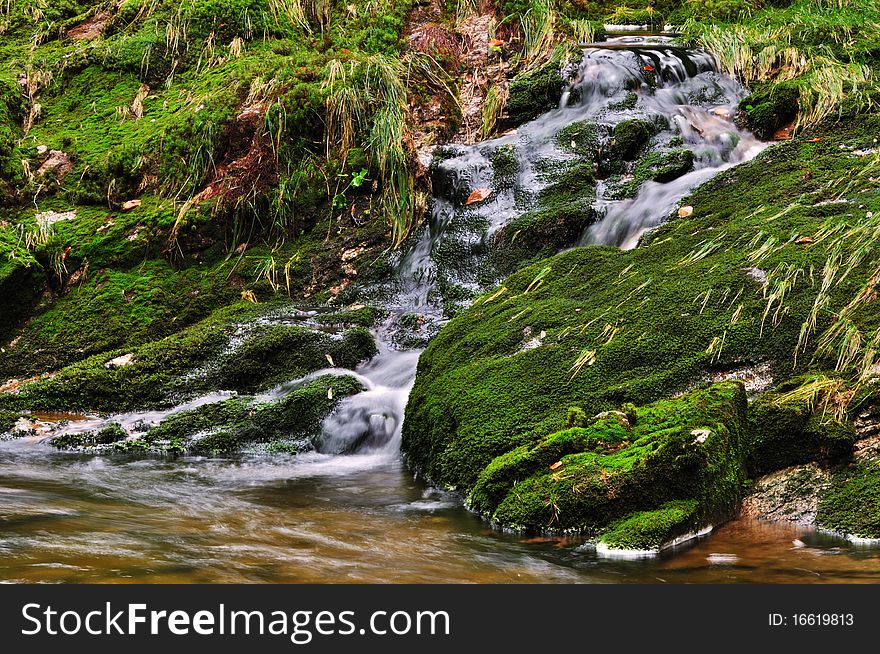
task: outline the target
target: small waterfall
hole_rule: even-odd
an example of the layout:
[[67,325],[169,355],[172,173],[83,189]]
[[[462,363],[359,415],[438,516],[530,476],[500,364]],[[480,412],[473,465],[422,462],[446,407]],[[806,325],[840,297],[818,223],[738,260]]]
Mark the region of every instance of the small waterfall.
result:
[[[410,249],[399,256],[394,281],[381,293],[388,318],[373,332],[380,353],[355,371],[330,367],[280,385],[254,398],[259,402],[277,401],[309,381],[326,374],[354,376],[365,388],[363,392],[342,399],[333,413],[324,420],[317,445],[322,469],[349,465],[334,455],[365,454],[370,460],[385,461],[398,455],[405,405],[414,380],[422,345],[447,321],[440,290],[456,286],[465,293],[482,293],[501,279],[487,274],[483,265],[493,245],[493,236],[510,222],[537,206],[539,193],[557,180],[552,166],[576,163],[584,158],[560,142],[560,131],[578,123],[590,124],[595,131],[598,157],[610,146],[615,125],[638,118],[657,127],[650,144],[653,152],[687,149],[693,155],[693,169],[670,181],[647,181],[630,197],[617,197],[630,172],[597,176],[593,209],[599,219],[584,230],[577,245],[598,244],[635,248],[642,234],[667,219],[687,192],[723,169],[753,157],[764,146],[750,134],[737,129],[730,119],[745,91],[736,81],[717,72],[714,57],[707,52],[681,49],[665,37],[624,36],[584,47],[581,63],[561,72],[568,80],[558,107],[498,138],[471,146],[445,146],[445,156],[434,164],[432,175],[434,190],[431,216]],[[226,398],[230,395],[218,392],[165,411],[141,412],[73,423],[54,434],[97,429],[112,421],[131,431],[142,431],[172,414]],[[401,346],[414,318],[418,321],[422,344]],[[469,204],[468,199],[477,190],[487,198]]]
[[[564,71],[569,80],[557,108],[499,138],[471,146],[448,146],[451,155],[438,162],[433,171],[434,194],[431,217],[415,244],[399,261],[390,317],[376,333],[381,353],[358,372],[367,380],[367,391],[347,399],[324,422],[320,451],[335,454],[355,451],[397,453],[406,401],[414,379],[419,350],[397,351],[391,343],[402,313],[416,313],[439,328],[445,320],[438,293],[439,285],[453,285],[480,293],[497,281],[480,278],[481,262],[491,247],[493,234],[534,206],[538,194],[553,181],[539,171],[543,162],[572,160],[572,155],[559,146],[559,131],[582,120],[597,124],[605,147],[616,123],[641,118],[661,127],[653,138],[656,149],[679,147],[693,152],[693,170],[669,182],[647,181],[631,199],[608,198],[608,183],[600,178],[593,207],[602,218],[587,229],[578,243],[634,247],[643,233],[665,221],[686,193],[721,170],[755,156],[763,146],[753,135],[738,129],[730,120],[745,91],[735,80],[718,73],[714,57],[707,52],[676,47],[668,37],[623,36],[585,49],[581,63],[573,70]],[[510,179],[500,179],[499,156],[515,159],[516,171],[505,173]],[[488,200],[468,205],[468,199],[476,189],[491,191]]]
[[349,454],[354,452],[372,454],[385,454],[396,456],[399,451],[401,430],[406,403],[415,378],[416,366],[421,350],[395,350],[378,334],[379,354],[359,370],[359,377],[367,390],[343,399],[335,411],[324,420],[318,451],[327,454]]

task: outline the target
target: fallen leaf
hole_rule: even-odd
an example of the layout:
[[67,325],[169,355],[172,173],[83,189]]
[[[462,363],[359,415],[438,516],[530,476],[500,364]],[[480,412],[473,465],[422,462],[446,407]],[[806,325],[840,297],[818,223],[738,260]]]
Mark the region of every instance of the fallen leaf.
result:
[[693,207],[689,205],[685,206],[679,207],[678,213],[678,217],[683,218],[688,217],[692,215],[694,211]]
[[483,201],[492,195],[492,190],[488,188],[477,188],[471,193],[467,199],[465,204],[469,205]]
[[552,470],[556,470],[563,466],[563,462],[560,460],[561,461],[557,461],[548,467]]
[[804,237],[799,238],[794,242],[797,244],[811,244],[815,241],[812,237],[806,236]]
[[489,47],[499,47],[503,45],[505,41],[498,39],[493,39],[488,42]]
[[813,137],[815,138],[807,139],[806,142],[810,143],[814,143],[819,142],[823,140],[823,137]]
[[259,303],[256,296],[252,290],[243,290],[241,293],[241,298],[254,304],[258,304]]
[[327,396],[327,398],[332,400],[334,396],[334,394],[333,387],[328,387]]
[[644,68],[645,71],[649,71],[650,72],[655,70],[655,68],[653,66],[649,65],[645,65]]
[[336,367],[334,362],[333,359],[329,353],[328,353],[324,355],[326,356],[325,357],[329,363],[331,367]]
[[141,205],[141,200],[128,200],[122,206],[123,211],[127,211],[137,207]]

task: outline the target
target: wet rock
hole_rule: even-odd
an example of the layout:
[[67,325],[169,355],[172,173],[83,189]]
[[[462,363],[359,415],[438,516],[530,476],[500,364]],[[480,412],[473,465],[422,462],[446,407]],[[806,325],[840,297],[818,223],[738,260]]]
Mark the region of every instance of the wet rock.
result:
[[557,106],[562,96],[564,81],[561,74],[562,62],[558,61],[552,61],[534,70],[516,76],[510,83],[507,110],[508,119],[505,123],[506,127],[517,126]]
[[744,516],[761,519],[787,521],[810,526],[815,524],[821,491],[829,486],[831,474],[814,462],[803,465],[789,467],[759,478],[755,483],[750,494],[743,499],[742,512]]

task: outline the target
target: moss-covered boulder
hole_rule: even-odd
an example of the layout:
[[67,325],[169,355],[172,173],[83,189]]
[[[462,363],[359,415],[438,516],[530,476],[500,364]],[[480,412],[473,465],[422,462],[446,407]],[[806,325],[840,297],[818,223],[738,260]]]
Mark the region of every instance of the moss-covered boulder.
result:
[[[694,529],[731,518],[737,507],[745,474],[744,457],[745,392],[739,384],[728,382],[697,390],[674,400],[664,400],[635,410],[634,422],[615,413],[600,418],[587,427],[576,427],[550,435],[534,445],[524,445],[492,460],[481,472],[469,496],[469,504],[501,527],[532,531],[554,530],[599,533],[614,524],[618,538],[608,541],[620,545],[623,530],[630,533],[626,548],[651,549]],[[687,512],[678,511],[673,522],[665,505],[671,501],[690,508]],[[658,532],[663,534],[663,542],[656,542]],[[654,517],[644,512],[659,511]],[[657,522],[653,531],[646,526]]]
[[72,432],[55,437],[50,442],[51,445],[59,449],[78,449],[115,444],[120,444],[128,438],[129,434],[117,423],[111,423],[98,430],[89,432],[79,433]]
[[223,355],[217,367],[209,373],[215,387],[243,392],[254,392],[267,386],[301,376],[320,368],[330,366],[353,368],[360,362],[371,358],[376,352],[375,343],[367,328],[358,326],[345,331],[340,335],[330,335],[305,327],[282,325],[261,325],[248,334],[244,342]]
[[663,153],[658,152],[652,153],[640,160],[636,167],[635,172],[636,181],[640,184],[647,179],[661,183],[667,183],[674,180],[691,171],[694,165],[694,156],[692,151],[684,149],[680,149],[669,152]]
[[363,386],[351,377],[326,375],[306,383],[276,401],[255,402],[249,398],[235,398],[202,406],[192,410],[172,415],[141,437],[153,449],[168,452],[187,452],[203,454],[230,454],[258,444],[267,444],[272,451],[296,452],[311,448],[314,437],[320,432],[321,421],[344,397],[363,390]]
[[87,358],[22,387],[17,395],[0,394],[0,408],[116,412],[168,406],[199,394],[220,389],[249,394],[330,366],[351,368],[375,355],[376,346],[367,328],[358,326],[338,331],[305,325],[264,323],[256,320],[262,313],[251,304],[219,310],[208,319],[166,338],[125,351],[117,350]]
[[552,58],[549,62],[538,68],[518,75],[511,80],[506,110],[507,116],[507,124],[515,126],[533,119],[558,105],[563,92],[564,82],[560,72],[563,63],[557,58]]
[[806,387],[812,381],[800,386],[797,381],[782,385],[772,392],[763,393],[751,403],[749,408],[748,449],[748,467],[751,475],[757,476],[792,466],[819,460],[824,461],[838,459],[849,454],[856,439],[856,434],[853,424],[847,420],[840,421],[831,413],[818,406]]
[[171,414],[153,427],[136,423],[128,432],[113,421],[101,429],[82,433],[64,433],[51,439],[50,443],[56,448],[105,452],[172,455],[181,454],[226,455],[260,447],[265,451],[291,453],[312,449],[323,420],[345,397],[364,390],[363,386],[352,377],[328,374],[302,383],[277,399],[261,399],[249,396],[234,397],[201,405],[195,408]]
[[639,119],[633,119],[620,122],[614,128],[608,150],[608,159],[613,160],[621,159],[629,161],[635,158],[646,146],[656,130],[653,124],[645,120]]
[[796,81],[762,85],[749,96],[741,101],[739,107],[744,125],[758,137],[764,139],[771,139],[779,129],[793,122],[797,115],[799,107],[800,87]]

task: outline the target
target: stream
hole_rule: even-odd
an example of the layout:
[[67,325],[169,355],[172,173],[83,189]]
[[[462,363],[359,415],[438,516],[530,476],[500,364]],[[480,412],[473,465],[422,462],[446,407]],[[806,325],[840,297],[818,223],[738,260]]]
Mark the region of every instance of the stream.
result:
[[[0,441],[0,580],[36,582],[748,582],[879,582],[880,551],[796,526],[739,520],[723,526],[690,547],[652,559],[629,561],[602,559],[588,543],[576,538],[527,538],[499,533],[464,508],[459,497],[425,486],[408,472],[400,457],[400,432],[421,348],[399,348],[402,317],[418,313],[427,339],[446,322],[439,290],[452,284],[479,293],[498,281],[479,274],[498,230],[534,206],[539,192],[553,181],[540,173],[541,162],[570,160],[574,156],[559,145],[559,131],[579,121],[592,121],[606,141],[614,125],[636,117],[659,124],[653,147],[690,149],[694,168],[669,182],[647,181],[631,197],[614,197],[607,182],[599,181],[592,207],[598,219],[581,233],[577,243],[636,247],[642,235],[671,217],[686,193],[722,170],[754,157],[766,145],[732,125],[731,118],[746,90],[718,72],[709,53],[682,50],[661,37],[626,37],[608,42],[611,47],[587,47],[580,65],[567,72],[570,82],[557,108],[493,141],[462,147],[437,165],[432,215],[413,245],[398,261],[396,279],[383,293],[389,316],[374,332],[380,353],[353,372],[332,367],[266,391],[257,399],[273,402],[322,373],[354,375],[367,390],[344,399],[324,423],[316,451],[295,456],[250,454],[232,458],[186,457],[166,459],[59,452],[39,437]],[[126,427],[155,425],[168,415],[230,396],[220,391],[168,410],[69,421],[51,434],[91,430],[111,421]],[[512,148],[518,164],[514,183],[480,204],[466,205],[459,198],[474,188],[493,187],[492,155],[500,148]],[[451,265],[438,255],[450,248],[457,253]]]

